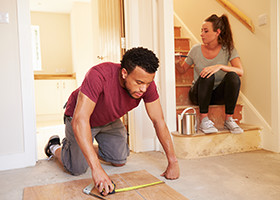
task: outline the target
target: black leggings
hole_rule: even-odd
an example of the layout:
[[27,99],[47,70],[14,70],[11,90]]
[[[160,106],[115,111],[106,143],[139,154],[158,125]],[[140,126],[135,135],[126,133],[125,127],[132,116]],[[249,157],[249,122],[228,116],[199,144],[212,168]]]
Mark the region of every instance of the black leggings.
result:
[[213,90],[215,78],[215,74],[208,78],[202,78],[201,75],[190,90],[189,95],[190,99],[194,104],[199,105],[200,113],[208,113],[208,109],[209,105],[225,105],[225,114],[233,114],[239,94],[240,87],[241,83],[239,76],[234,72],[228,72],[220,83],[215,90]]

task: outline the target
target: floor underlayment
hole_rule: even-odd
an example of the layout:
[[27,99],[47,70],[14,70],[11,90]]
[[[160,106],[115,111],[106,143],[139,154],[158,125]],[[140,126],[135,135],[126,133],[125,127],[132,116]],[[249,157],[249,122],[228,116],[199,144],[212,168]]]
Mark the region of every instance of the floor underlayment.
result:
[[[257,151],[222,156],[187,160],[179,159],[181,174],[179,180],[166,180],[160,175],[165,169],[167,163],[164,155],[159,152],[131,153],[125,166],[119,168],[101,164],[108,174],[114,174],[142,170],[146,170],[151,174],[161,180],[164,180],[167,185],[191,200],[242,200],[277,200],[280,196],[280,154],[273,153],[262,150]],[[91,174],[89,169],[85,174],[78,176],[74,176],[70,175],[60,168],[54,160],[41,160],[37,162],[36,166],[13,170],[3,171],[0,172],[0,200],[20,200],[23,196],[23,189],[26,187],[49,184],[81,179],[90,178]]]
[[[181,174],[179,180],[166,180],[160,175],[165,169],[167,163],[164,155],[159,152],[131,153],[125,166],[119,168],[106,165],[102,165],[108,174],[114,174],[135,171],[144,169],[157,178],[164,181],[171,187],[186,197],[191,200],[245,200],[251,199],[258,200],[277,200],[280,196],[280,154],[273,153],[262,150],[250,152],[234,154],[223,156],[187,160],[179,159]],[[18,200],[23,198],[23,189],[26,187],[63,182],[73,180],[91,178],[90,169],[84,174],[80,176],[72,176],[65,172],[62,168],[58,167],[54,160],[41,160],[33,167],[28,167],[23,169],[19,169],[0,172],[0,200]]]

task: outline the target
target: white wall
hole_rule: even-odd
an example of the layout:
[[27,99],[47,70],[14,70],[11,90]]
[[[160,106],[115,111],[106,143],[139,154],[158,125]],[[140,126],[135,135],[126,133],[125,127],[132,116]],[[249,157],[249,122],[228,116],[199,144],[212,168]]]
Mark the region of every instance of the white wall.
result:
[[34,88],[31,55],[31,42],[30,21],[28,0],[1,0],[0,3],[1,12],[8,12],[10,22],[7,24],[0,24],[0,31],[1,35],[0,40],[0,64],[1,68],[0,79],[1,100],[0,109],[1,110],[0,117],[0,170],[10,169],[24,167],[34,165],[36,160],[35,141],[35,117],[34,94]]

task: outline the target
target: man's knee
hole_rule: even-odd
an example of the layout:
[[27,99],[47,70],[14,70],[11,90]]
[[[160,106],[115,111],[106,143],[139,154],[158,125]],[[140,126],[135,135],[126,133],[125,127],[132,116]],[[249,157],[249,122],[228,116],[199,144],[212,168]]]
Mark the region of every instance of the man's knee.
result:
[[121,167],[125,165],[127,163],[110,163],[114,166],[117,167]]
[[80,175],[86,172],[88,168],[88,166],[87,162],[77,144],[75,145],[72,143],[66,138],[64,138],[63,142],[62,140],[63,145],[61,153],[61,160],[64,167],[69,173],[76,176],[76,175]]
[[64,162],[63,164],[65,169],[71,174],[75,176],[78,176],[85,173],[86,172],[88,168],[88,164],[86,162],[82,162],[76,161],[78,162],[70,162],[66,163]]

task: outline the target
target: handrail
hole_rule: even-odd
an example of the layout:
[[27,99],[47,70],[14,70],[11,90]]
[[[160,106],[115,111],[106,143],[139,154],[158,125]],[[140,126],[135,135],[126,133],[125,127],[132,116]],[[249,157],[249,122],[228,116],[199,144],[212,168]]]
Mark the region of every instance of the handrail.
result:
[[243,13],[235,6],[227,0],[217,0],[219,3],[229,11],[242,23],[253,33],[255,32],[255,29],[251,19],[248,17]]
[[175,18],[179,21],[180,25],[186,30],[191,39],[191,41],[193,41],[196,43],[194,44],[200,43],[199,41],[191,31],[186,25],[183,21],[177,14],[175,11],[173,14]]

